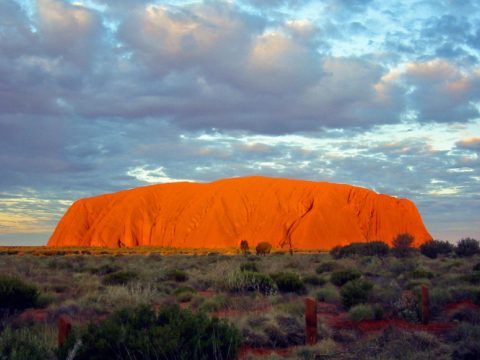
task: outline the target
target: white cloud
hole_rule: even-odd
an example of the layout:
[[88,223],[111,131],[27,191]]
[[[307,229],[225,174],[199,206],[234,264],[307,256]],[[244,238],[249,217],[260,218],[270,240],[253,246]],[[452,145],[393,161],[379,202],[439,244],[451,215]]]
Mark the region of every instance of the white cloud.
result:
[[190,182],[193,180],[187,179],[179,179],[168,177],[165,172],[163,167],[154,168],[150,168],[146,165],[129,169],[126,175],[131,176],[140,181],[150,183],[158,183],[181,182]]

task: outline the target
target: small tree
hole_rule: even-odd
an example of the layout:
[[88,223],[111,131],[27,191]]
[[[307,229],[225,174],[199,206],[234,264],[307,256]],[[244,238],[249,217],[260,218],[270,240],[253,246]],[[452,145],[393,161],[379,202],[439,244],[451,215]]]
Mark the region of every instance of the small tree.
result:
[[264,256],[270,253],[272,248],[272,246],[270,243],[266,242],[260,242],[256,247],[256,254]]
[[244,256],[248,256],[247,255],[249,251],[249,245],[247,240],[241,240],[240,247],[241,250]]
[[469,257],[474,255],[478,253],[480,253],[480,250],[479,241],[476,240],[472,238],[466,237],[468,238],[461,239],[457,244],[455,251],[457,255],[457,256],[464,257]]
[[392,251],[396,257],[404,257],[408,256],[411,252],[414,240],[414,236],[408,233],[401,233],[403,234],[399,234],[393,239],[392,244]]
[[435,240],[431,240],[424,243],[420,246],[420,250],[421,254],[430,258],[435,259],[439,255],[445,255],[450,253],[454,250],[454,246],[447,241]]

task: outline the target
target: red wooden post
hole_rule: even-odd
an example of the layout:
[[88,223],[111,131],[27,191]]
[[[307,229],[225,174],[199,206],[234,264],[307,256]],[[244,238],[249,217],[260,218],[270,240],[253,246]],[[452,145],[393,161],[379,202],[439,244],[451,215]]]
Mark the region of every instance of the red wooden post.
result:
[[422,306],[421,310],[422,316],[422,323],[427,324],[429,320],[429,295],[428,288],[426,285],[422,285],[421,291],[422,299],[421,297]]
[[69,334],[70,334],[72,327],[71,319],[68,316],[64,315],[60,315],[59,319],[58,320],[58,343],[59,347],[63,346],[64,343]]
[[316,300],[309,298],[305,298],[305,309],[306,331],[306,339],[305,341],[307,345],[313,345],[317,343],[317,304]]

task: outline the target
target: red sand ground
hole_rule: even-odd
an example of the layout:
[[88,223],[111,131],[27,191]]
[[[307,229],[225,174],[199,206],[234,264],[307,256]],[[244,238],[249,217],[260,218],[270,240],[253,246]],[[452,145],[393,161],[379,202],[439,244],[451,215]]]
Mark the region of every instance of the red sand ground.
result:
[[414,203],[410,201],[376,193],[367,189],[348,185],[264,177],[246,177],[221,180],[210,183],[173,183],[149,186],[78,200],[68,210],[58,225],[47,246],[86,246],[109,247],[158,246],[181,248],[236,248],[244,238],[253,247],[261,241],[269,241],[275,248],[314,249],[329,249],[337,245],[343,245],[356,241],[383,240],[389,244],[397,234],[407,232],[414,235],[417,246],[431,238]]

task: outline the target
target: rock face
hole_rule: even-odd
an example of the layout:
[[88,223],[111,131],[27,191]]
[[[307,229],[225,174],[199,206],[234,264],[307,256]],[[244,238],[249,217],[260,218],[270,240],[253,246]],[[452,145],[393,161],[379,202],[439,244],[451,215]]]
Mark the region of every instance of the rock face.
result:
[[91,246],[114,247],[154,246],[189,248],[225,248],[238,247],[242,239],[247,240],[251,248],[261,241],[269,241],[275,248],[314,249],[329,249],[337,245],[344,245],[352,242],[380,240],[390,243],[397,234],[407,232],[414,235],[416,246],[431,238],[414,203],[410,201],[376,193],[367,189],[349,185],[265,177],[246,177],[221,180],[210,183],[191,183],[185,182],[154,185],[79,200],[72,204],[57,226],[47,246]]

